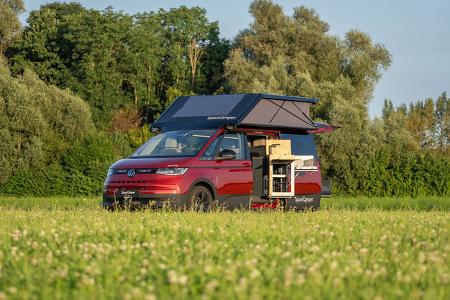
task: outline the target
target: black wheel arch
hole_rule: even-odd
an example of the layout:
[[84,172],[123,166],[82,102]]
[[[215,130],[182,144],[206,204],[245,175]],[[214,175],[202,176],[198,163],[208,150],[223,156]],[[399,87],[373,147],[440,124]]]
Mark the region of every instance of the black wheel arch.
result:
[[189,193],[191,192],[194,186],[202,185],[208,188],[210,191],[212,195],[214,200],[217,199],[217,190],[214,184],[211,180],[204,178],[200,178],[192,182],[189,189]]

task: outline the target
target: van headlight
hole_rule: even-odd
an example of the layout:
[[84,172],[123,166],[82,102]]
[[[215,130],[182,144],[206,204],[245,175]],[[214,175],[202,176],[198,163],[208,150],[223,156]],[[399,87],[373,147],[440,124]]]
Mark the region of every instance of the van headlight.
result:
[[189,168],[159,168],[158,170],[157,168],[156,174],[165,175],[181,175],[185,174],[188,169]]
[[113,173],[113,169],[111,168],[109,168],[107,172],[107,177],[112,175]]

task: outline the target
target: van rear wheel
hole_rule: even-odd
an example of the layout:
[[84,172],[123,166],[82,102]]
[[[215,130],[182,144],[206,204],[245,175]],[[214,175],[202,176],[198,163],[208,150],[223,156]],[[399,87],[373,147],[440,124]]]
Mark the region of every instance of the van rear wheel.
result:
[[213,202],[213,197],[209,189],[206,187],[202,185],[197,185],[192,188],[191,193],[189,199],[189,207],[194,210],[197,211],[207,212],[212,210],[214,201]]

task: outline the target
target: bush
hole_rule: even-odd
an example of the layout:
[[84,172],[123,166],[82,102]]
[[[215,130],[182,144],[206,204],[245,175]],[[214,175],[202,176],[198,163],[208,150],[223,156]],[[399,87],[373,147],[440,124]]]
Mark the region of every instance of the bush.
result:
[[[393,153],[393,151],[384,150],[380,150],[372,157],[365,158],[365,163],[369,168],[369,173],[362,173],[356,166],[348,176],[335,178],[334,185],[334,191],[340,194],[361,194],[369,196],[411,196],[415,197],[433,195],[450,195],[450,157],[442,154],[427,152],[409,152]],[[355,188],[351,190],[348,186],[354,186]],[[362,162],[354,164],[357,165],[362,164]]]
[[104,176],[108,167],[117,157],[113,150],[114,146],[113,142],[106,133],[102,133],[93,131],[88,134],[80,142],[70,146],[63,156],[61,162],[63,167],[66,172],[71,173],[77,172],[85,176],[89,176],[95,178]]
[[59,160],[60,156],[65,150],[69,143],[81,139],[85,134],[93,129],[89,106],[81,99],[71,93],[46,84],[35,75],[27,71],[17,78],[11,76],[8,69],[0,59],[0,162],[0,168],[3,172],[0,178],[0,185],[6,182],[9,177],[22,170],[43,169],[49,164]]
[[73,196],[78,195],[99,195],[102,191],[102,186],[108,167],[115,161],[122,156],[128,154],[130,150],[126,139],[119,136],[110,136],[105,133],[92,131],[87,133],[83,139],[76,141],[72,144],[68,144],[68,149],[61,154],[61,161],[55,161],[49,165],[38,168],[29,168],[20,170],[13,175],[4,185],[0,186],[0,193],[12,195],[31,195],[40,196],[63,195]]
[[0,193],[11,195],[27,195],[40,196],[63,195],[73,196],[82,195],[99,195],[102,190],[102,182],[103,178],[99,177],[86,176],[77,171],[70,172],[64,171],[58,164],[54,164],[44,169],[32,170],[33,169],[22,170],[17,173],[5,184],[0,189]]

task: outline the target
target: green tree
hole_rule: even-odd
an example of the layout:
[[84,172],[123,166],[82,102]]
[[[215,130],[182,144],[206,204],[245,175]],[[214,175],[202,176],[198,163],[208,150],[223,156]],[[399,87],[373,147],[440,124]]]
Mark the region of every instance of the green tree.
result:
[[438,98],[435,105],[435,113],[434,111],[435,117],[435,143],[437,148],[441,151],[450,155],[450,99],[444,91]]
[[201,59],[200,63],[202,71],[202,82],[198,86],[198,93],[203,94],[223,93],[228,92],[228,88],[226,79],[224,75],[224,62],[228,57],[231,48],[231,44],[229,40],[215,38],[205,47],[204,54]]
[[63,88],[69,88],[88,101],[92,108],[94,118],[101,127],[105,125],[113,110],[129,103],[133,103],[137,97],[137,90],[133,74],[136,63],[130,65],[129,44],[132,37],[133,18],[125,14],[113,12],[112,10],[99,11],[95,10],[88,10],[76,3],[54,3],[42,6],[39,10],[31,12],[28,20],[28,24],[21,38],[9,49],[8,54],[13,71],[17,74],[25,68],[29,68],[36,72],[45,81]]
[[381,44],[374,44],[367,34],[354,30],[347,33],[343,39],[328,33],[329,27],[314,10],[303,7],[295,8],[292,16],[285,15],[281,7],[268,0],[255,0],[249,8],[254,19],[250,26],[236,38],[234,48],[225,63],[225,74],[234,92],[259,92],[316,97],[322,100],[312,110],[313,118],[324,120],[342,127],[334,133],[318,137],[323,169],[330,175],[335,176],[339,180],[347,180],[345,189],[354,191],[358,189],[357,181],[350,182],[355,168],[363,174],[370,172],[366,156],[375,154],[378,132],[384,130],[370,121],[368,115],[368,104],[371,98],[374,85],[380,77],[383,70],[389,66],[391,60],[389,52]]
[[[164,83],[160,86],[165,90],[170,86],[185,93],[196,92],[200,89],[205,86],[206,76],[202,69],[203,58],[207,56],[212,59],[218,58],[224,60],[225,56],[219,52],[217,58],[212,55],[211,50],[216,50],[223,51],[226,47],[220,47],[226,43],[222,43],[219,37],[219,30],[217,22],[209,22],[206,16],[206,10],[198,7],[189,8],[184,6],[166,11],[161,9],[158,13],[162,20],[162,30],[164,38],[164,48],[167,51],[164,53],[161,77]],[[210,67],[217,69],[215,64],[211,64]],[[169,86],[163,87],[168,84]]]
[[394,153],[407,150],[412,151],[419,149],[419,144],[408,129],[408,125],[409,120],[407,111],[400,109],[396,110],[393,104],[390,100],[385,100],[383,109],[382,113],[382,117],[383,131],[377,136],[381,144],[386,148],[390,148]]
[[4,61],[1,59],[0,75],[0,167],[3,171],[3,175],[0,180],[0,185],[17,171],[30,168],[42,168],[55,161],[57,162],[62,153],[74,142],[82,138],[85,133],[93,129],[89,106],[82,100],[68,91],[61,90],[54,86],[47,85],[34,74],[28,71],[18,78],[12,77]]
[[110,8],[102,11],[86,9],[77,3],[52,3],[41,6],[38,10],[31,12],[22,36],[7,51],[14,74],[18,74],[27,68],[31,69],[47,82],[63,88],[69,88],[91,104],[94,119],[100,128],[110,127],[110,121],[116,110],[128,106],[133,106],[142,111],[145,120],[150,123],[170,102],[169,96],[174,94],[211,93],[223,86],[224,82],[222,62],[228,55],[229,43],[225,40],[220,40],[217,22],[208,22],[205,9],[182,7],[170,10],[132,15],[114,11]]
[[20,74],[26,68],[33,70],[40,78],[49,83],[57,85],[63,88],[69,87],[75,75],[70,68],[73,55],[74,44],[68,42],[64,35],[68,31],[64,20],[67,15],[73,13],[73,14],[82,12],[83,8],[78,4],[59,4],[58,3],[41,6],[40,10],[32,11],[27,20],[28,26],[25,27],[22,34],[7,51],[7,55],[10,61],[12,71],[16,74]]
[[449,99],[444,91],[435,101],[431,98],[414,102],[408,106],[401,104],[396,109],[390,101],[386,102],[383,111],[383,119],[386,126],[392,125],[392,122],[397,123],[396,128],[391,128],[392,134],[399,134],[405,136],[408,132],[410,139],[409,146],[414,144],[413,148],[417,150],[437,151],[445,154],[449,149],[449,115]]
[[20,32],[21,26],[18,16],[23,13],[25,9],[24,4],[22,0],[1,0],[0,3],[0,56],[3,55],[5,50],[16,36]]

